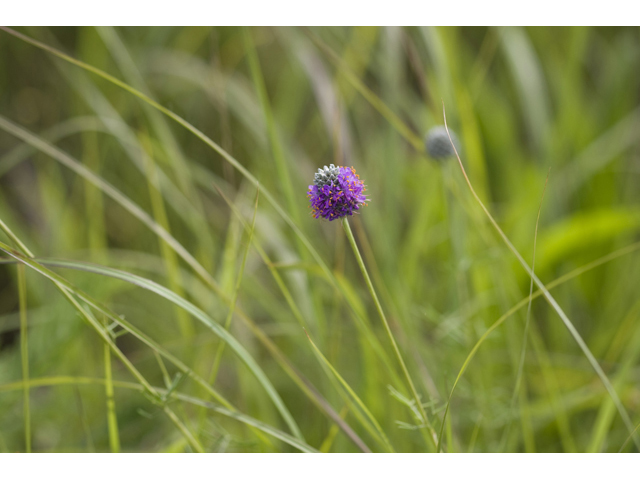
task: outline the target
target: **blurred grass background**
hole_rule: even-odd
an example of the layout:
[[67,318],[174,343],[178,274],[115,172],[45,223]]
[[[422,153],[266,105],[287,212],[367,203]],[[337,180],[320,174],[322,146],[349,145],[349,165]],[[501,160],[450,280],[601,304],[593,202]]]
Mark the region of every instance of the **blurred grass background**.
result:
[[[0,451],[330,451],[434,451],[430,432],[440,433],[443,451],[511,452],[636,451],[634,443],[607,390],[556,313],[542,298],[534,299],[526,321],[530,279],[501,240],[469,192],[456,160],[429,159],[420,140],[431,127],[442,124],[442,102],[462,145],[461,157],[474,187],[520,253],[531,263],[539,204],[535,272],[546,285],[561,278],[552,293],[604,370],[635,426],[640,422],[639,227],[640,31],[636,28],[82,28],[18,28],[19,32],[114,76],[196,127],[229,155],[230,162],[187,129],[120,86],[6,32],[0,32],[0,218],[6,225],[0,283]],[[316,169],[330,163],[355,167],[367,186],[370,204],[349,221],[433,429],[423,425],[339,222],[318,221],[310,217],[306,192]],[[499,324],[480,345],[453,392],[444,427],[444,408],[463,364],[486,331],[519,301],[521,307]],[[221,349],[220,326],[228,328],[235,342]],[[29,256],[18,240],[35,256],[29,268],[15,266]],[[117,280],[113,271],[87,266],[85,261],[126,272]],[[236,160],[259,185],[233,166]],[[49,270],[63,278],[46,278]]]

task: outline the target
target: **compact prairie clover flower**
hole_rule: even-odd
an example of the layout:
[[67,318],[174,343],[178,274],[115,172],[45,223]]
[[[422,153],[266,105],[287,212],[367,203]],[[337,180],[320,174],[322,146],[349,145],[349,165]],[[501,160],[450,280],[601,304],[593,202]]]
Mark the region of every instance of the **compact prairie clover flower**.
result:
[[[443,126],[436,126],[429,130],[425,140],[425,144],[427,152],[433,159],[440,160],[455,156],[455,153],[445,127]],[[449,130],[453,142],[459,153],[460,151],[460,144],[457,137],[453,131]]]
[[367,198],[363,193],[366,189],[364,184],[356,173],[354,168],[342,167],[337,167],[332,164],[319,170],[315,175],[314,184],[309,186],[308,195],[311,203],[312,213],[315,218],[322,217],[331,221],[352,214],[365,204]]

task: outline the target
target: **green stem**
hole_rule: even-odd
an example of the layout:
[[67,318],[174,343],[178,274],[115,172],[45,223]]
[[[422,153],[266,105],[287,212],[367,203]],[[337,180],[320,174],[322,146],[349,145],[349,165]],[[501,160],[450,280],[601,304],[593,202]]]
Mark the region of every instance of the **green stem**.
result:
[[385,315],[359,250],[346,216],[342,221],[343,227],[356,258],[357,262],[366,282],[368,288],[392,345],[394,350],[410,388],[425,425],[429,428],[431,435],[426,435],[436,448],[436,441],[434,437],[433,432],[421,400],[412,380]]
[[[120,453],[121,448],[119,434],[115,402],[114,389],[111,360],[111,349],[108,343],[103,343],[105,376],[105,388],[107,412],[108,433],[110,449],[112,453]],[[106,319],[102,322],[106,324]]]
[[28,338],[27,321],[26,275],[25,268],[23,264],[17,265],[18,279],[20,323],[22,374],[24,383],[23,394],[24,421],[25,443],[25,451],[31,454],[31,419],[30,415],[29,370]]

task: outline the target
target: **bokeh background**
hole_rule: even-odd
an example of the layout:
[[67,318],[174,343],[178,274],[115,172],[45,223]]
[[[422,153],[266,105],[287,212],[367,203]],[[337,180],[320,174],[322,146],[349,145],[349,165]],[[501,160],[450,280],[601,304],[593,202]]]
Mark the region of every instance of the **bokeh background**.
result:
[[[0,241],[17,249],[21,241],[36,258],[31,268],[18,267],[5,247],[0,272],[0,451],[222,451],[299,451],[289,435],[311,448],[329,452],[374,451],[435,451],[429,432],[439,434],[443,451],[511,452],[638,451],[629,433],[640,421],[639,227],[640,31],[636,28],[82,28],[16,28],[23,34],[115,77],[196,127],[218,150],[125,88],[5,31],[0,31],[0,218],[6,225]],[[367,186],[370,203],[349,221],[431,424],[423,425],[340,223],[311,218],[306,192],[316,169],[330,163],[355,167]],[[426,153],[423,140],[429,129],[443,124],[443,103],[449,126],[460,138],[462,161],[477,194],[530,266],[535,249],[535,271],[577,330],[618,394],[627,422],[587,357],[556,312],[540,295],[528,303],[531,280],[473,198],[455,158],[435,160]],[[109,267],[156,282],[167,290],[150,291],[133,277],[115,279],[83,262]],[[207,321],[226,326],[244,353],[223,343]],[[207,322],[168,299],[170,291],[204,313]],[[46,267],[71,283],[61,290],[44,273]],[[465,360],[468,366],[450,394]]]

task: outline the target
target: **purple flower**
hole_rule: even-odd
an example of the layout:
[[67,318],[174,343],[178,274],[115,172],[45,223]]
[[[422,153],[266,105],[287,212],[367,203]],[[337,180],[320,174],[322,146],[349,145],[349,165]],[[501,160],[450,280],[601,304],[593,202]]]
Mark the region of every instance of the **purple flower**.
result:
[[322,217],[331,221],[354,213],[362,205],[366,205],[367,198],[363,193],[366,189],[364,184],[356,173],[354,168],[342,167],[336,167],[332,164],[328,167],[326,166],[315,174],[314,184],[309,186],[308,195],[311,203],[312,213],[315,218]]

